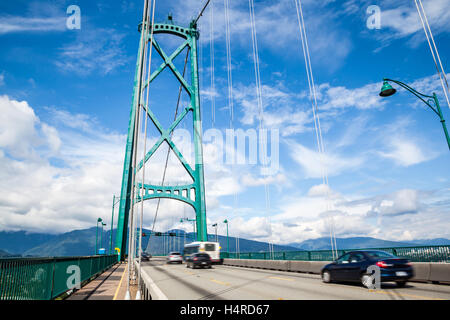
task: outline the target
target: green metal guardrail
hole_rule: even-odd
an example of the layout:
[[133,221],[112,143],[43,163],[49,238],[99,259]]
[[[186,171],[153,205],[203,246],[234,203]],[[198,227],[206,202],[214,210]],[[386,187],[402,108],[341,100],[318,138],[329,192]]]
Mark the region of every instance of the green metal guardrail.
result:
[[73,271],[67,270],[71,266],[78,266],[80,271],[80,281],[81,283],[102,272],[117,262],[117,255],[100,255],[98,256],[71,257],[31,258],[0,258],[0,300],[50,300],[59,296],[69,290],[67,283],[68,278],[72,275]]
[[[440,246],[427,246],[405,247],[378,248],[358,249],[350,249],[338,250],[338,256],[340,256],[347,252],[359,250],[380,250],[388,252],[402,258],[406,258],[413,262],[450,262],[450,245],[442,245]],[[273,260],[288,260],[311,261],[332,261],[332,250],[317,250],[315,251],[293,251],[273,252]],[[244,253],[226,252],[221,252],[221,258],[238,259],[255,259],[270,260],[271,258],[269,252],[248,252]]]

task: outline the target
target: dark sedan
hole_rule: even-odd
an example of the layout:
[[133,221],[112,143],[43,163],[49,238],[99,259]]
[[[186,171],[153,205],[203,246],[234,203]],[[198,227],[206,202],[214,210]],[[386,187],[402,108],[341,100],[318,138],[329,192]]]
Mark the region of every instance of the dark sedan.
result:
[[152,256],[150,256],[152,255],[146,252],[142,252],[141,257],[141,261],[149,261]]
[[380,282],[396,282],[398,287],[403,287],[409,279],[413,277],[413,270],[409,260],[397,257],[389,253],[378,250],[367,250],[365,251],[355,251],[346,253],[333,262],[323,267],[321,273],[323,281],[327,283],[334,281],[344,281],[359,282],[366,286],[370,274],[367,273],[367,268],[372,265],[377,265],[380,269]]
[[186,266],[187,268],[192,267],[193,269],[197,267],[202,267],[202,268],[206,267],[211,268],[212,261],[209,255],[205,253],[195,253],[191,255],[186,257]]

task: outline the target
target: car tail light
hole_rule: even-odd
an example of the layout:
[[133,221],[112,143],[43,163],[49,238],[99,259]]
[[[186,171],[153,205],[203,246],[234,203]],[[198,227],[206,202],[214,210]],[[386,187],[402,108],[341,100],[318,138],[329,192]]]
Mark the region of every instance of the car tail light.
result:
[[196,261],[199,259],[197,258],[192,259],[195,261]]
[[376,264],[377,266],[381,268],[385,268],[389,266],[385,263],[387,262],[382,261],[378,261]]

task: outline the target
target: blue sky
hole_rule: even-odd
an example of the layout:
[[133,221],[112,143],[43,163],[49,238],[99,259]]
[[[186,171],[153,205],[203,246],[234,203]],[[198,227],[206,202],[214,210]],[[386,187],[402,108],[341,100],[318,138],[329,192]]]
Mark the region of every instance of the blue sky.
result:
[[[0,230],[23,230],[54,233],[93,226],[98,216],[110,220],[112,195],[119,194],[139,35],[137,25],[142,17],[143,1],[56,1],[17,1],[0,3],[0,176]],[[400,88],[395,96],[383,99],[378,96],[382,77],[398,79],[427,94],[436,92],[447,120],[450,114],[413,1],[306,1],[303,6],[318,97],[318,106],[325,148],[324,163],[329,175],[330,201],[335,217],[337,236],[370,236],[393,240],[450,237],[450,209],[449,152],[438,118],[415,98]],[[280,130],[280,168],[273,176],[261,176],[258,165],[227,165],[214,160],[214,145],[205,142],[207,216],[210,224],[229,218],[231,234],[253,239],[289,243],[328,235],[325,188],[322,184],[321,169],[317,147],[294,0],[281,1],[255,1],[256,26],[261,70],[265,128]],[[210,9],[206,10],[199,23],[203,129],[217,128],[223,132],[231,122],[227,105],[227,72],[225,38],[224,1],[214,0],[213,35],[211,31]],[[248,1],[230,1],[230,12],[234,115],[233,128],[249,129],[258,127]],[[448,70],[450,47],[450,4],[444,0],[430,0],[423,3],[444,65]],[[152,87],[150,100],[162,123],[167,125],[174,114],[177,84],[167,69]],[[171,11],[176,24],[185,25],[200,11],[203,1],[156,1],[156,19],[163,22]],[[177,223],[181,216],[193,216],[192,210],[172,201],[163,201],[156,229],[192,227]],[[66,29],[67,7],[74,4],[81,8],[81,30]],[[366,8],[377,4],[381,10],[381,29],[368,29]],[[158,181],[162,174],[158,162],[164,158],[163,148],[148,172],[151,181]],[[151,227],[156,203],[149,201],[145,206],[145,225]],[[214,43],[214,92],[211,86],[210,40]],[[160,38],[167,53],[176,46],[175,40]],[[181,173],[174,163],[169,179],[179,180]],[[270,207],[266,208],[264,182],[269,185]],[[162,62],[155,52],[152,70]],[[213,125],[211,95],[215,104],[215,121]],[[182,66],[183,53],[176,65]],[[218,233],[226,232],[222,223]],[[190,130],[187,122],[181,127]]]

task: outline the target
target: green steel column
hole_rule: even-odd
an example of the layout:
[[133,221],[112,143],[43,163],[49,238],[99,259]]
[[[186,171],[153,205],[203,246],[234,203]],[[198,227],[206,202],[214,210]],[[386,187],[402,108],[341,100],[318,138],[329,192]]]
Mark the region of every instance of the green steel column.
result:
[[112,244],[113,227],[114,212],[115,200],[115,195],[113,195],[113,199],[112,212],[111,224],[110,239],[110,243],[109,254],[111,255],[113,251]]
[[98,249],[98,222],[97,220],[96,229],[96,238],[95,251],[94,255],[97,255]]
[[437,108],[438,114],[440,118],[440,122],[441,122],[445,135],[448,144],[449,150],[450,148],[450,139],[448,131],[446,126],[444,117],[438,101],[437,97],[435,93],[433,93],[433,98],[435,102],[435,104]]
[[[196,188],[195,199],[197,231],[197,241],[207,241],[206,209],[205,200],[204,174],[202,144],[202,128],[200,107],[199,86],[198,64],[197,47],[197,42],[198,34],[191,37],[191,87],[192,91],[191,100],[191,105],[193,108],[193,125],[194,137],[195,159],[195,173],[196,177],[195,182]],[[196,29],[196,25],[191,22],[191,29]]]

